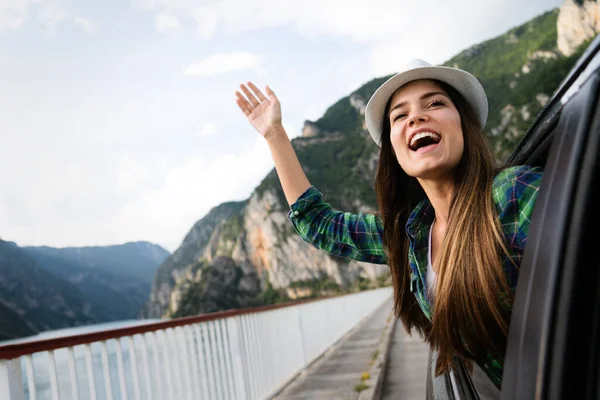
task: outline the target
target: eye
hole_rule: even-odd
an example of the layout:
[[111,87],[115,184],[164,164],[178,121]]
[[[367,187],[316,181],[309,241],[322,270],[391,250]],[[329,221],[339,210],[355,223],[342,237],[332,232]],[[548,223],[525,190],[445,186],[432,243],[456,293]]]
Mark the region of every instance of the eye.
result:
[[404,113],[399,113],[395,115],[392,119],[394,121],[398,120],[405,117],[407,115]]
[[429,103],[429,108],[439,106],[444,106],[446,104],[443,100],[437,99]]

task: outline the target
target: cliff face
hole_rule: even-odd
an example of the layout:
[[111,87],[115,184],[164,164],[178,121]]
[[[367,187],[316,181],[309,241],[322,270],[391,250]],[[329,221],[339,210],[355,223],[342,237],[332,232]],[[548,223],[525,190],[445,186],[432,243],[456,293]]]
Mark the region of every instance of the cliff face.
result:
[[244,206],[246,202],[228,202],[215,207],[203,218],[196,222],[184,239],[179,248],[161,264],[157,271],[153,281],[149,300],[145,304],[141,312],[141,317],[158,317],[163,315],[171,303],[171,298],[175,298],[175,305],[177,303],[179,289],[173,293],[176,282],[185,282],[193,279],[194,275],[192,269],[196,268],[198,263],[205,260],[205,253],[211,241],[214,242],[218,235],[217,229],[231,217],[237,215]]
[[[203,312],[271,303],[288,299],[380,285],[388,278],[389,268],[384,265],[373,265],[330,256],[310,246],[297,235],[287,217],[288,207],[275,171],[270,172],[246,202],[232,206],[231,202],[217,207],[194,226],[179,249],[160,267],[154,282],[151,296],[143,315],[152,317],[189,315]],[[462,68],[472,73],[481,81],[489,98],[490,112],[486,131],[500,162],[510,153],[576,60],[582,49],[575,39],[570,40],[571,52],[559,48],[569,35],[567,28],[570,14],[577,14],[577,22],[591,19],[596,2],[573,3],[568,0],[562,8],[548,12],[498,37],[476,45],[460,53],[444,64]],[[390,77],[375,78],[332,105],[318,121],[306,121],[302,136],[294,139],[292,144],[311,183],[324,193],[325,199],[337,210],[368,213],[377,209],[373,185],[379,152],[365,128],[364,111],[366,102],[381,83]],[[218,303],[219,293],[226,301]],[[582,9],[589,17],[581,18]]]
[[365,263],[349,262],[345,259],[332,257],[304,242],[295,231],[287,216],[287,204],[283,204],[276,194],[275,190],[265,191],[261,196],[254,194],[249,201],[244,220],[244,231],[238,247],[234,250],[233,259],[239,264],[256,270],[258,275],[263,279],[268,279],[274,288],[285,288],[294,282],[314,279],[326,276],[331,278],[342,287],[347,287],[362,273],[372,278],[379,274],[385,273],[387,266],[377,266]]
[[593,38],[600,30],[600,4],[596,1],[582,1],[566,0],[560,9],[557,26],[558,34],[557,46],[561,53],[566,56],[572,55],[582,43]]

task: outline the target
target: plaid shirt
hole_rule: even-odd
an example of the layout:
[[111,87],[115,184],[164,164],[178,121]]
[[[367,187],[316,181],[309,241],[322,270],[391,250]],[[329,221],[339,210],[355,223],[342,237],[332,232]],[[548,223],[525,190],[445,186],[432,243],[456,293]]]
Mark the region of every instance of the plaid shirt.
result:
[[[382,234],[383,226],[380,217],[373,214],[354,214],[335,211],[323,199],[323,195],[312,185],[290,208],[288,215],[296,230],[304,240],[317,248],[337,256],[342,256],[365,262],[380,264],[387,264],[388,260],[383,248]],[[511,260],[520,265],[535,201],[541,183],[542,169],[535,167],[519,166],[504,169],[494,178],[492,194],[505,236],[505,242],[510,253],[510,258],[503,256],[503,263],[511,289],[516,290],[518,272]],[[424,314],[431,320],[431,305],[427,291],[426,277],[429,230],[434,218],[434,209],[426,198],[415,207],[406,224],[406,231],[410,240],[409,253],[409,262],[411,270],[411,290],[415,295]],[[502,365],[491,357],[478,363],[494,383],[499,387],[502,379]]]

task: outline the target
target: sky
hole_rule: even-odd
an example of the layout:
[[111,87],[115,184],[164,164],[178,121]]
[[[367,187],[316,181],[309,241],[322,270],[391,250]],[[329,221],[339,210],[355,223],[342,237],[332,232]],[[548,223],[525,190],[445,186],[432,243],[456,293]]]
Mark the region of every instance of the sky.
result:
[[42,245],[57,247],[110,245],[143,240],[158,244],[173,253],[196,221],[222,202],[246,199],[274,165],[265,141],[248,123],[234,101],[239,84],[250,80],[263,89],[267,84],[275,91],[282,105],[283,123],[290,137],[299,136],[305,120],[318,120],[329,106],[372,79],[394,73],[413,57],[439,65],[464,49],[498,35],[560,5],[564,0],[490,0],[485,2],[428,0],[320,0],[288,1],[277,0],[0,0],[0,238],[23,246]]

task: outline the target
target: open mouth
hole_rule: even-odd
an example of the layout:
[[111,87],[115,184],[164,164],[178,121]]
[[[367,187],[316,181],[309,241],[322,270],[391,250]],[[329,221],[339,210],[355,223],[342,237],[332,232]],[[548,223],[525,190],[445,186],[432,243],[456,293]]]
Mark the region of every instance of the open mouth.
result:
[[424,148],[428,146],[438,144],[442,138],[439,134],[432,132],[423,132],[419,133],[412,137],[411,142],[410,140],[409,148],[414,151]]

